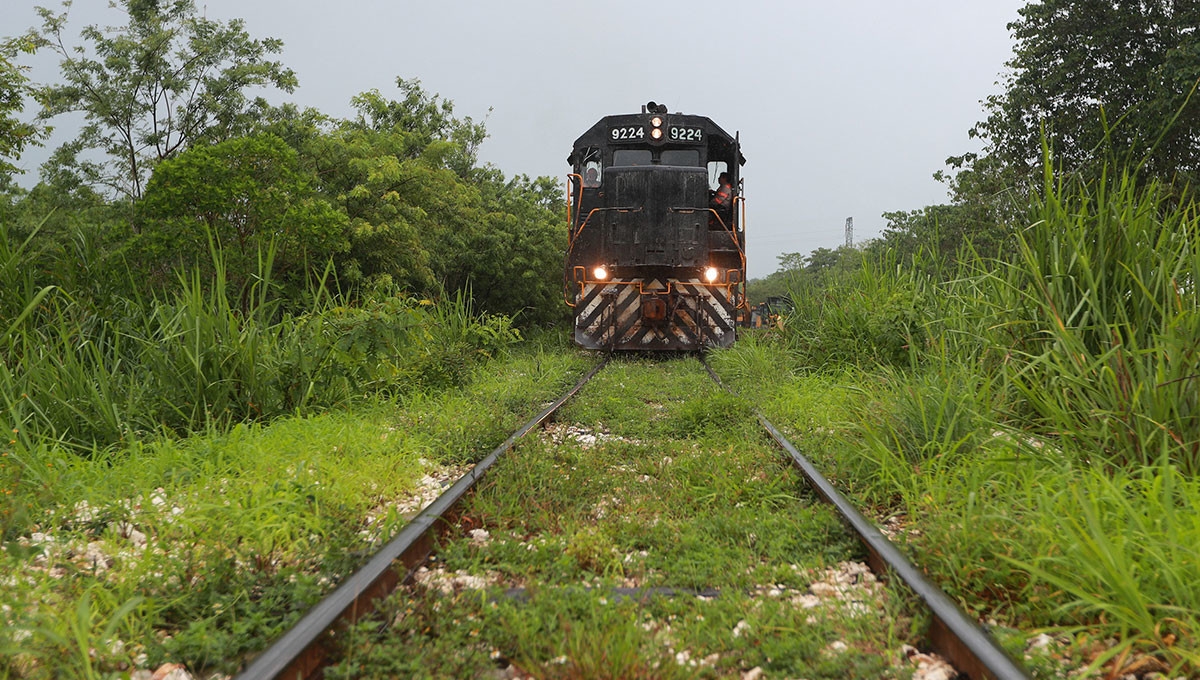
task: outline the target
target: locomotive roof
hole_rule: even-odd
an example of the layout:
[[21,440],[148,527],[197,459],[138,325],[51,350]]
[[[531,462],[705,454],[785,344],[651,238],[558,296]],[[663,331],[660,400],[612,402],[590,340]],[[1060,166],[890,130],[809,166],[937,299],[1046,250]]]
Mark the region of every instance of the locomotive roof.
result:
[[[644,112],[639,113],[617,114],[603,117],[576,140],[572,148],[576,149],[587,146],[603,146],[612,143],[611,132],[612,128],[624,125],[645,124],[653,115],[661,115],[665,120],[664,125],[672,124],[702,127],[711,141],[715,137],[716,143],[709,141],[710,145],[718,146],[718,150],[732,150],[738,141],[707,116],[687,114],[681,112],[669,113]],[[739,165],[745,165],[746,159],[738,150]],[[572,162],[569,156],[568,162]]]

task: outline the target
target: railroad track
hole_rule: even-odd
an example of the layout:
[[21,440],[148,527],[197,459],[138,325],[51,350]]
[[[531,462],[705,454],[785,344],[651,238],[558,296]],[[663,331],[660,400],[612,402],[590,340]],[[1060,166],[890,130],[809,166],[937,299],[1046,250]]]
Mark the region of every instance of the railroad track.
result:
[[[733,442],[717,459],[686,438],[687,432],[735,427],[731,404],[715,386],[698,406],[680,405],[685,396],[658,402],[611,385],[599,414],[611,420],[642,403],[661,429],[686,437],[664,450],[651,447],[634,433],[610,432],[597,422],[580,426],[558,424],[506,465],[518,480],[550,479],[541,483],[498,481],[480,485],[494,465],[528,433],[545,424],[606,365],[607,358],[462,477],[238,676],[244,679],[319,677],[330,661],[345,663],[348,656],[372,657],[356,639],[367,637],[386,647],[389,626],[409,631],[397,637],[437,639],[440,619],[453,619],[454,635],[469,627],[460,644],[466,657],[483,655],[515,671],[536,662],[537,652],[490,647],[489,635],[510,641],[558,638],[576,653],[553,657],[548,664],[576,664],[567,675],[596,675],[604,664],[626,669],[610,677],[697,673],[719,663],[721,654],[692,655],[687,638],[706,635],[686,628],[685,620],[746,616],[728,628],[733,638],[749,638],[766,629],[811,624],[819,636],[824,620],[783,610],[816,607],[811,595],[787,581],[819,578],[776,524],[815,512],[805,531],[822,535],[822,512],[847,529],[865,547],[871,569],[880,579],[903,582],[931,617],[926,642],[967,678],[1026,678],[1026,673],[823,477],[778,429],[757,412],[753,415],[826,505],[810,510],[770,469],[769,455]],[[764,518],[761,531],[747,531],[737,518],[755,517],[753,510],[717,510],[712,529],[698,538],[672,524],[673,508],[647,510],[676,491],[654,485],[664,480],[691,487],[693,496],[738,498],[737,505],[760,503],[782,520]],[[731,535],[755,543],[764,534],[745,575],[698,558],[708,546],[679,547],[673,543],[712,542],[712,550],[732,552],[711,536]],[[643,636],[663,645],[678,667],[645,666],[646,652],[629,653]],[[619,547],[603,532],[590,528],[604,522],[629,522],[644,534]],[[589,473],[606,471],[582,509],[572,498],[555,494],[569,485],[597,485]],[[369,666],[342,667],[341,674],[400,674],[406,652],[386,653],[390,670],[372,671]],[[726,485],[711,491],[702,480],[719,474],[722,479],[745,474],[750,486]],[[683,371],[679,396],[702,390],[695,375],[662,362],[666,369]],[[868,598],[828,586],[844,600],[843,616]],[[783,554],[802,563],[789,565],[793,575],[778,576],[780,566],[764,556]],[[402,585],[416,583],[425,596],[388,597]],[[376,623],[355,635],[355,623],[374,614]],[[661,559],[680,574],[661,572],[660,553],[675,554]],[[544,607],[525,622],[522,607]],[[454,568],[471,564],[493,578]],[[768,573],[785,582],[755,585]],[[573,622],[581,610],[598,619]],[[526,517],[502,517],[527,506]],[[744,566],[748,559],[737,554],[729,563]],[[871,577],[850,573],[850,581],[871,581]],[[712,382],[720,384],[718,376],[704,363]],[[529,559],[513,550],[544,556]],[[678,522],[693,521],[685,510]],[[607,644],[625,653],[598,649]],[[650,513],[637,525],[638,511]],[[497,500],[520,494],[520,501]],[[696,511],[713,515],[713,506]],[[448,553],[440,561],[434,548]]]

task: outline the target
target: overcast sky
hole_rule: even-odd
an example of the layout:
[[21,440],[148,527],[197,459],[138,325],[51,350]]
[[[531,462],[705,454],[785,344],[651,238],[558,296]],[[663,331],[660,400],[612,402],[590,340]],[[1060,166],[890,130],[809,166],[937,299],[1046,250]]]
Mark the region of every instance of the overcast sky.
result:
[[[211,19],[243,18],[252,37],[279,37],[286,44],[279,60],[297,72],[301,86],[291,95],[270,95],[337,116],[349,116],[351,96],[373,88],[394,95],[396,77],[419,78],[426,89],[454,101],[456,115],[486,118],[489,135],[479,155],[508,174],[564,176],[571,142],[603,115],[638,111],[649,100],[667,104],[671,110],[708,116],[731,133],[739,130],[747,163],[744,169],[750,277],[762,277],[776,270],[778,254],[841,246],[846,217],[854,217],[856,243],[878,235],[885,225],[881,213],[946,202],[946,187],[931,178],[949,156],[979,149],[966,131],[983,116],[980,101],[994,92],[1013,47],[1007,27],[1025,0],[874,0],[745,2],[612,0],[602,2],[513,0],[499,2],[439,1],[197,0],[197,7]],[[123,24],[123,14],[107,9],[108,0],[75,0],[67,30],[74,36],[84,24]],[[0,36],[17,35],[36,23],[34,1],[0,0]],[[37,63],[36,80],[52,79],[56,72]],[[35,167],[45,156],[28,153],[24,165]]]

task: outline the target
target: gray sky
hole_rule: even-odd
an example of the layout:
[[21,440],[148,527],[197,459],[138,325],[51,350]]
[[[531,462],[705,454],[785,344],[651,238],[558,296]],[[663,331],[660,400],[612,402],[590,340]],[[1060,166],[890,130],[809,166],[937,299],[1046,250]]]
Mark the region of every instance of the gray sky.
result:
[[[279,60],[296,71],[301,85],[293,95],[271,94],[272,101],[291,100],[335,116],[349,116],[351,96],[373,88],[393,96],[396,76],[420,78],[425,88],[455,102],[455,114],[486,120],[490,135],[479,154],[509,174],[564,176],[572,141],[603,115],[638,111],[649,100],[667,104],[672,110],[709,116],[728,131],[740,131],[745,156],[749,275],[758,278],[775,271],[779,254],[842,245],[845,217],[854,216],[856,243],[878,235],[885,225],[880,213],[946,202],[946,187],[931,178],[949,156],[979,149],[966,131],[983,116],[980,101],[994,92],[1013,45],[1007,27],[1025,0],[894,0],[691,2],[508,0],[504,2],[437,1],[197,0],[196,5],[212,19],[243,18],[252,37],[279,37],[286,44]],[[123,20],[104,0],[76,0],[68,27],[73,36],[86,24],[115,25]],[[0,36],[16,35],[36,23],[34,1],[0,1]],[[37,63],[36,80],[54,78],[55,71]],[[35,150],[22,161],[34,168],[46,155]]]

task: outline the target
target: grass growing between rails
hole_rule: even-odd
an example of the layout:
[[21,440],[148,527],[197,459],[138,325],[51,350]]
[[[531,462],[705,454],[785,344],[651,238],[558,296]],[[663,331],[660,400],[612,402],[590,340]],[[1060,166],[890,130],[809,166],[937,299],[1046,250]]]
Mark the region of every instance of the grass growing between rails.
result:
[[38,471],[36,484],[28,474],[3,499],[3,545],[0,558],[0,678],[112,677],[169,662],[184,664],[193,674],[233,673],[248,655],[265,647],[420,509],[419,494],[436,494],[445,480],[485,453],[579,376],[584,362],[571,354],[546,352],[532,346],[467,373],[464,388],[412,390],[399,399],[374,398],[352,410],[277,419],[269,425],[249,424],[181,439],[149,439],[86,458],[46,442],[20,452],[27,466]]
[[[388,624],[364,623],[347,640],[344,658],[329,677],[442,677],[643,678],[739,677],[757,668],[762,677],[907,677],[908,669],[895,666],[902,642],[919,637],[920,623],[905,616],[903,597],[884,592],[852,563],[859,548],[828,507],[814,500],[803,481],[761,432],[747,402],[719,391],[695,359],[622,360],[602,371],[542,435],[521,445],[491,474],[464,514],[461,535],[447,537],[433,563],[417,575],[417,585],[398,590],[381,615]],[[674,596],[648,590],[674,588]]]
[[[1090,668],[1090,674],[1161,672],[1172,676],[1200,674],[1200,528],[1197,448],[1200,444],[1200,391],[1196,390],[1200,336],[1200,217],[1192,204],[1175,206],[1160,200],[1158,189],[1122,175],[1085,186],[1048,184],[1017,236],[1017,250],[1004,262],[976,260],[948,280],[933,279],[914,267],[866,265],[861,280],[848,276],[818,297],[798,298],[797,317],[781,332],[750,339],[716,358],[718,369],[797,437],[837,483],[895,527],[915,558],[972,613],[997,624],[1016,651],[1035,640],[1032,664],[1039,676],[1050,677],[1061,667]],[[866,316],[885,314],[896,320],[884,342],[853,334]],[[825,305],[859,299],[865,309],[842,317],[853,323],[848,330]],[[823,392],[823,407],[813,410],[814,395]],[[891,354],[898,341],[906,357]]]

